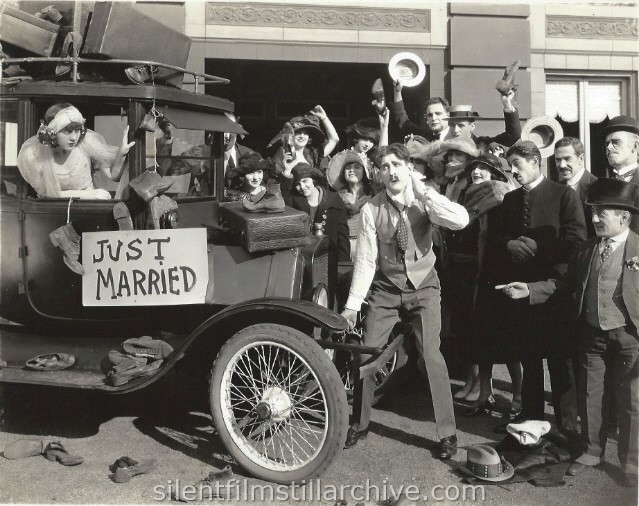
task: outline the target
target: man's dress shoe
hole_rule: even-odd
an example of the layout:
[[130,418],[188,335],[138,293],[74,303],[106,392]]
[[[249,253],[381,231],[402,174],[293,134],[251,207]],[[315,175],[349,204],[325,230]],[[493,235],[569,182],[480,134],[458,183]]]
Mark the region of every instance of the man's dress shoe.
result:
[[349,428],[346,439],[344,447],[345,449],[353,447],[361,439],[365,439],[368,434],[368,430],[358,431],[354,430],[353,428]]
[[446,460],[450,458],[457,453],[457,439],[456,435],[451,435],[453,436],[446,437],[441,440],[435,452],[435,457],[441,460]]

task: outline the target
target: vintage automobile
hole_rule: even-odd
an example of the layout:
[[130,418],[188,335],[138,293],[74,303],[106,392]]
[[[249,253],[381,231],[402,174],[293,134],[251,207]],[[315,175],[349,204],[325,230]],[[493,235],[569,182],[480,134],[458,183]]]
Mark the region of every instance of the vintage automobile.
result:
[[[215,96],[158,85],[134,85],[115,80],[81,80],[82,60],[75,58],[72,80],[20,79],[0,83],[1,183],[0,207],[1,245],[0,356],[6,364],[0,371],[0,381],[7,389],[11,383],[100,390],[114,395],[135,391],[153,384],[174,368],[187,371],[191,377],[209,381],[210,408],[217,432],[236,461],[255,476],[283,484],[315,476],[328,467],[344,443],[349,418],[345,388],[326,348],[332,346],[331,333],[345,330],[347,322],[330,308],[327,269],[328,241],[324,236],[308,237],[308,244],[250,253],[243,244],[220,236],[220,207],[224,205],[223,166],[223,132],[244,133],[241,126],[229,120],[224,113],[233,111],[233,102]],[[194,192],[188,186],[169,194],[178,207],[161,221],[162,229],[148,230],[144,212],[134,216],[135,230],[121,231],[112,214],[126,185],[103,186],[115,197],[111,200],[38,198],[21,176],[15,160],[23,141],[35,134],[47,108],[57,102],[72,102],[86,117],[88,126],[116,145],[125,125],[130,127],[129,138],[137,142],[128,155],[128,177],[131,181],[156,163],[154,134],[138,127],[150,110],[160,111],[174,126],[174,147],[167,163],[176,162],[191,146],[211,144],[210,157],[190,156],[201,163],[207,183]],[[65,266],[60,250],[51,245],[49,233],[69,221],[88,222],[101,240],[174,240],[164,255],[167,266],[177,255],[183,264],[198,256],[206,279],[200,278],[200,300],[191,300],[187,289],[172,299],[148,292],[129,299],[106,284],[98,297],[88,283],[97,274],[87,266],[88,234],[83,234],[82,251],[86,274],[78,277]],[[109,351],[117,349],[125,339],[145,335],[163,338],[175,349],[155,373],[115,386],[106,383],[103,362]],[[71,353],[76,360],[72,368],[58,371],[37,371],[24,367],[29,358],[48,353]],[[129,269],[124,253],[110,258],[112,268]],[[35,58],[23,65],[55,66],[59,61]],[[189,73],[200,80],[225,81],[214,76]],[[116,71],[105,69],[102,76]]]

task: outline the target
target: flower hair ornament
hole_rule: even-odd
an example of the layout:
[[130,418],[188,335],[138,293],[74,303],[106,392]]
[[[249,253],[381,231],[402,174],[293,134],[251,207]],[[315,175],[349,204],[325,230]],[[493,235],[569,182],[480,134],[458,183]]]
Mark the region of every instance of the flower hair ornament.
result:
[[627,268],[631,271],[635,272],[639,271],[639,256],[635,256],[631,258],[627,260],[626,260],[625,264]]
[[37,132],[38,137],[41,143],[53,147],[56,135],[63,130],[69,125],[73,123],[82,125],[81,139],[83,138],[86,132],[85,119],[77,108],[73,106],[69,106],[57,112],[54,118],[47,124],[42,120]]

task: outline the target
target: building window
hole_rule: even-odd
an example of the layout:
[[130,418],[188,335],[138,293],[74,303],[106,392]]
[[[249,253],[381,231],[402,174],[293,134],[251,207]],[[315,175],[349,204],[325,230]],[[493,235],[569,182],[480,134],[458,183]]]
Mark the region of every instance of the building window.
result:
[[584,143],[586,154],[586,168],[598,176],[605,175],[606,160],[602,141],[598,134],[602,127],[606,125],[611,118],[624,114],[628,114],[629,106],[628,94],[630,86],[630,77],[621,75],[611,76],[596,76],[558,75],[548,74],[545,88],[546,106],[546,115],[555,118],[561,124],[565,136],[577,137]]

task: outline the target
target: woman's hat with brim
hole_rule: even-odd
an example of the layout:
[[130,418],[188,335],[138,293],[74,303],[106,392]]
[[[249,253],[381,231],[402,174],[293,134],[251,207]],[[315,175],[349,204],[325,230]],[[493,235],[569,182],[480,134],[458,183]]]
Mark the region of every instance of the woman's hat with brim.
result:
[[444,141],[440,144],[439,154],[444,154],[452,150],[461,152],[466,154],[472,157],[476,157],[480,154],[474,142],[471,138],[465,137],[457,137],[452,139]]
[[508,480],[514,475],[514,470],[513,466],[501,457],[495,449],[487,445],[478,444],[468,448],[466,466],[458,466],[457,469],[464,474],[484,481],[497,482]]
[[613,132],[618,131],[626,131],[634,133],[639,135],[639,125],[638,121],[634,118],[630,116],[623,115],[612,118],[608,124],[600,129],[598,133],[602,138]]
[[325,178],[321,171],[315,168],[311,164],[301,162],[294,166],[292,170],[293,180],[293,187],[302,179],[307,178],[313,178],[316,182],[320,182]]
[[236,169],[239,174],[244,176],[247,174],[258,171],[266,172],[274,168],[271,161],[262,159],[261,155],[258,153],[252,152],[254,153],[243,154],[238,160],[237,167]]
[[[294,133],[304,130],[308,132],[310,137],[314,139],[318,143],[324,141],[325,135],[320,126],[320,122],[318,117],[311,115],[305,115],[301,116],[297,116],[288,121],[293,129]],[[267,147],[270,147],[280,142],[281,142],[281,131],[271,140]]]
[[627,210],[633,213],[639,213],[639,185],[632,183],[619,180],[604,178],[600,178],[590,186],[587,199],[585,203],[590,206],[598,206],[618,209]]
[[488,153],[486,154],[482,154],[468,163],[467,163],[465,168],[470,178],[472,170],[478,165],[490,171],[494,179],[506,182],[511,182],[503,169],[503,166],[500,158],[492,154]]
[[345,165],[349,163],[358,163],[364,167],[364,173],[367,178],[370,179],[370,174],[367,165],[360,155],[351,150],[346,150],[337,154],[330,160],[326,174],[326,177],[330,186],[336,191],[338,191],[346,186],[342,175]]
[[411,160],[412,159],[420,160],[426,163],[430,163],[431,154],[428,154],[424,148],[430,144],[432,144],[428,140],[421,136],[412,134],[406,138],[404,144],[409,151]]
[[379,141],[379,133],[380,127],[378,118],[371,117],[358,120],[356,123],[347,127],[345,131],[350,139],[368,139],[377,144]]
[[479,114],[475,111],[472,110],[472,105],[454,105],[449,108],[448,115],[447,117],[443,118],[443,120],[453,121],[457,120],[461,121],[462,120],[474,121],[480,118]]

